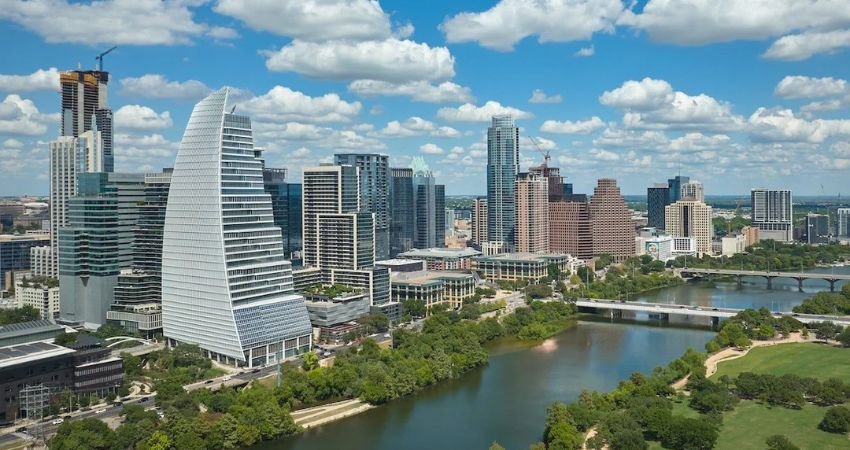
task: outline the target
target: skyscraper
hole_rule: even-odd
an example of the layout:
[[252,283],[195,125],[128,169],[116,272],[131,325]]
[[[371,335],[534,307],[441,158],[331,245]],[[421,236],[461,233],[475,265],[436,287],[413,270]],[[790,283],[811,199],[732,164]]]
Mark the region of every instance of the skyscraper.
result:
[[471,217],[471,239],[473,247],[480,249],[482,243],[487,241],[487,197],[478,197],[474,200]]
[[340,165],[349,165],[358,167],[360,171],[360,190],[361,196],[360,211],[375,214],[375,252],[378,259],[386,259],[390,255],[390,171],[388,155],[369,153],[340,153],[335,155],[335,164]]
[[589,205],[589,210],[593,239],[593,253],[595,257],[604,254],[612,255],[614,262],[619,262],[635,254],[635,230],[631,217],[631,213],[622,196],[614,179],[599,179]]
[[687,176],[682,176],[678,175],[672,179],[668,179],[669,195],[669,199],[668,204],[673,203],[681,199],[682,185],[688,183],[691,179]]
[[837,237],[846,238],[850,237],[850,208],[836,208],[835,233]]
[[516,178],[516,206],[517,210],[515,251],[526,253],[544,253],[549,251],[549,200],[550,193],[548,183],[549,179],[541,175],[530,173],[519,173]]
[[647,196],[648,226],[658,229],[664,229],[665,223],[665,207],[670,203],[670,187],[666,184],[655,184],[654,186],[647,189]]
[[419,249],[445,246],[445,195],[444,186],[436,184],[433,174],[428,166],[421,157],[414,157],[412,164],[413,175],[414,211],[413,218],[414,228],[413,247]]
[[529,173],[538,175],[547,179],[548,181],[549,202],[561,201],[566,196],[572,195],[573,191],[573,187],[571,183],[565,183],[564,178],[560,174],[559,168],[549,166],[547,161],[539,166],[531,167],[529,169]]
[[61,103],[61,136],[80,137],[85,131],[96,130],[102,132],[103,151],[100,155],[102,171],[109,172],[114,171],[113,144],[112,111],[108,108],[107,97],[107,85],[109,78],[108,72],[96,70],[92,71],[73,70],[60,73]]
[[792,194],[790,190],[772,190],[763,188],[751,189],[752,220],[751,225],[759,229],[760,240],[770,239],[785,242],[793,241],[793,211]]
[[195,106],[183,137],[172,176],[165,218],[162,263],[162,291],[163,333],[170,341],[196,344],[207,351],[208,355],[231,364],[253,366],[272,363],[308,350],[311,345],[311,327],[303,298],[293,292],[291,266],[284,256],[280,229],[274,225],[270,196],[263,191],[262,163],[254,149],[251,122],[248,117],[227,113],[229,89],[224,88],[209,95]]
[[360,202],[358,168],[350,165],[323,165],[305,168],[302,179],[302,202],[303,260],[305,266],[320,267],[318,249],[319,235],[319,215],[354,213],[359,212],[359,200]]
[[806,242],[809,244],[825,244],[829,242],[829,216],[824,214],[808,213],[805,221],[806,229],[805,227]]
[[516,126],[511,115],[498,115],[492,117],[492,124],[488,129],[487,140],[488,150],[487,179],[488,219],[487,228],[489,241],[500,241],[511,246],[515,240],[516,209],[515,202],[515,178],[519,171],[519,130]]
[[695,181],[690,181],[681,185],[680,199],[684,200],[688,200],[702,202],[704,203],[704,188],[702,183],[698,181],[694,180]]
[[664,230],[675,238],[695,238],[697,245],[697,252],[701,255],[705,254],[712,255],[712,236],[713,232],[712,217],[712,208],[701,201],[683,199],[667,206],[665,213],[666,221]]
[[583,194],[574,194],[563,198],[560,202],[549,202],[550,252],[565,253],[589,262],[593,257],[593,234],[591,228],[591,221],[587,196]]
[[270,194],[275,225],[281,228],[282,240],[286,257],[295,263],[296,259],[300,264],[302,243],[302,187],[300,183],[286,182],[286,169],[280,168],[264,168],[263,172],[265,193]]
[[414,216],[413,169],[409,168],[391,168],[391,223],[390,227],[391,243],[390,256],[394,257],[413,248]]

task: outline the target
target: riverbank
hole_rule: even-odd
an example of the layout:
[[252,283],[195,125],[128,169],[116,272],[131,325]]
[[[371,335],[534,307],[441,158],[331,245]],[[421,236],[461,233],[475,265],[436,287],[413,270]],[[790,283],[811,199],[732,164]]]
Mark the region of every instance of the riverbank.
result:
[[358,399],[352,399],[294,411],[290,413],[295,423],[300,426],[305,430],[314,427],[356,415],[374,408],[375,406],[364,402]]

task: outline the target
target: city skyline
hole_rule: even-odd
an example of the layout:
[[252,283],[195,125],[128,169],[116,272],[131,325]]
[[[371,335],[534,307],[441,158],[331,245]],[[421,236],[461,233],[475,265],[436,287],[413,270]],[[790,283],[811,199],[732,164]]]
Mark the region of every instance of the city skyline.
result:
[[[173,165],[180,137],[194,102],[223,85],[233,85],[236,111],[254,117],[258,142],[270,167],[288,167],[293,181],[300,180],[302,167],[333,161],[334,152],[375,152],[389,155],[392,167],[406,167],[413,156],[423,156],[450,195],[485,193],[486,142],[484,129],[492,114],[513,113],[520,128],[520,172],[544,160],[526,136],[533,136],[578,192],[590,192],[598,178],[615,178],[625,195],[645,194],[647,188],[677,173],[693,175],[714,195],[747,195],[752,187],[792,189],[797,195],[838,194],[843,186],[841,174],[850,168],[850,120],[846,119],[850,73],[842,40],[831,40],[828,47],[811,45],[817,35],[847,29],[850,20],[838,17],[828,26],[795,16],[792,2],[748,5],[753,20],[722,27],[735,7],[708,13],[707,2],[691,1],[699,16],[712,18],[699,23],[658,1],[640,2],[631,11],[618,1],[539,3],[537,9],[508,0],[454,3],[350,2],[334,6],[312,1],[295,2],[284,8],[265,10],[258,3],[222,1],[198,6],[151,2],[144,14],[109,1],[101,8],[55,1],[55,14],[66,26],[38,19],[34,9],[13,1],[0,16],[0,26],[15,57],[0,72],[0,193],[47,195],[47,142],[60,134],[59,71],[95,68],[95,55],[117,43],[119,48],[105,57],[102,69],[110,73],[108,106],[113,109],[116,172],[154,172]],[[506,27],[503,13],[513,6],[522,25]],[[133,33],[111,28],[119,19],[131,20]],[[307,16],[305,4],[318,9],[322,22]],[[103,25],[91,30],[81,23],[88,18]],[[828,1],[812,7],[830,13]],[[579,13],[581,3],[596,5]],[[806,182],[816,172],[819,183]]]

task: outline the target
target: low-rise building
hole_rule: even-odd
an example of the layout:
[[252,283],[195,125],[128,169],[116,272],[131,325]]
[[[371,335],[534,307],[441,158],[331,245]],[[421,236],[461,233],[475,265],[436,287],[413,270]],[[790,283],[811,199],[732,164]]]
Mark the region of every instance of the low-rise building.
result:
[[122,327],[132,334],[138,334],[148,339],[162,333],[162,310],[161,303],[155,302],[150,303],[128,304],[113,304],[107,314],[107,322]]
[[635,238],[636,246],[636,253],[638,256],[647,255],[651,256],[653,259],[665,262],[674,258],[673,254],[674,238],[668,235],[652,236],[647,237],[642,235]]
[[571,261],[575,258],[565,254],[558,254],[508,253],[491,256],[482,256],[475,259],[477,272],[485,279],[489,281],[505,280],[510,281],[524,280],[536,282],[549,275],[549,266],[554,265],[564,274],[571,274]]
[[424,260],[410,259],[391,259],[389,260],[376,261],[375,266],[378,267],[384,267],[389,269],[390,273],[407,272],[412,272],[426,270],[426,264]]
[[316,286],[302,292],[311,322],[314,327],[327,327],[353,321],[370,312],[370,304],[368,296],[361,291],[341,285],[333,285],[329,286]]
[[453,310],[461,307],[464,299],[472,297],[475,293],[476,277],[472,273],[449,271],[420,271],[394,274],[391,281],[392,290],[394,299],[399,302],[410,300],[416,300],[423,301],[428,309],[439,304],[444,304]]
[[482,255],[479,251],[469,247],[460,249],[452,248],[439,248],[417,249],[412,250],[399,254],[397,258],[408,259],[422,260],[426,262],[428,270],[469,270],[472,266],[472,259],[477,256]]
[[724,256],[730,256],[745,252],[747,245],[747,236],[740,234],[738,235],[721,237],[721,249],[720,254]]
[[741,229],[740,235],[745,236],[746,242],[746,246],[749,247],[754,245],[758,243],[760,239],[759,229],[756,227],[750,226],[746,226]]
[[42,319],[54,320],[59,317],[60,299],[60,290],[58,280],[53,278],[41,277],[32,277],[24,274],[21,276],[17,276],[14,282],[15,286],[15,297],[18,307],[29,306],[39,310]]
[[697,256],[697,242],[695,238],[691,237],[673,237],[673,257],[688,256]]

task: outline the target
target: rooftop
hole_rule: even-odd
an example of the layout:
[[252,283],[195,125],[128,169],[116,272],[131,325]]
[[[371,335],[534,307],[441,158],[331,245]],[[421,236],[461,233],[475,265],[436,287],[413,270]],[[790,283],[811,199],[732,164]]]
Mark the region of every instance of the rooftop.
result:
[[50,340],[46,340],[23,344],[19,344],[5,347],[0,347],[0,368],[9,367],[28,362],[74,353],[75,350],[54,344]]
[[399,254],[399,256],[406,258],[455,258],[472,257],[481,255],[481,252],[469,247],[464,248],[438,248],[416,249]]
[[391,259],[376,261],[375,265],[389,266],[406,265],[415,264],[419,263],[420,264],[424,264],[424,260],[410,259],[404,259],[394,258],[396,259]]
[[32,321],[15,323],[7,325],[0,326],[0,339],[6,339],[14,337],[23,336],[53,331],[60,332],[65,328],[55,324],[47,320],[34,320]]
[[392,284],[399,284],[424,285],[434,283],[438,283],[441,281],[451,279],[457,280],[468,279],[473,279],[474,277],[471,273],[454,271],[429,271],[425,271],[409,272],[394,274],[392,278]]
[[501,254],[478,258],[482,260],[493,260],[516,261],[543,261],[554,258],[568,258],[570,255],[557,253],[507,253]]
[[49,234],[25,234],[21,235],[7,234],[0,234],[0,242],[23,241],[49,241]]

